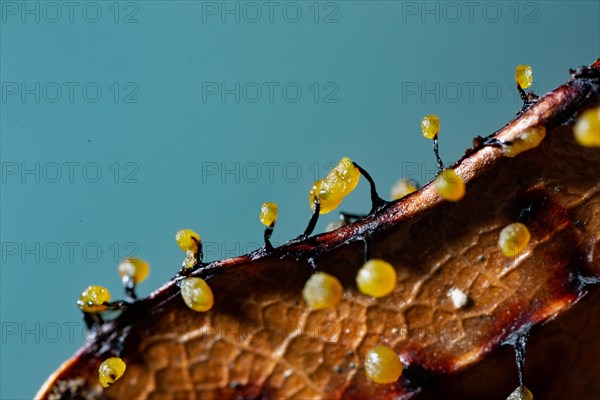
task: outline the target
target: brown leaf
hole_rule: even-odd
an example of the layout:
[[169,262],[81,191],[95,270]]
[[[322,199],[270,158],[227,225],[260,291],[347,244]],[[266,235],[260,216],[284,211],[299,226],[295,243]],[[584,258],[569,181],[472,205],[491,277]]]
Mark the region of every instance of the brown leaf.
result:
[[[600,150],[583,148],[575,143],[569,122],[578,111],[599,103],[600,59],[591,68],[579,70],[574,79],[544,96],[493,137],[510,141],[526,126],[545,125],[549,131],[541,146],[513,158],[503,157],[499,148],[481,145],[470,151],[454,166],[467,183],[467,196],[456,204],[441,200],[430,185],[370,216],[336,231],[283,245],[269,254],[257,253],[212,263],[192,274],[208,278],[215,295],[215,306],[209,313],[196,313],[186,307],[174,282],[170,282],[102,327],[101,332],[49,378],[36,397],[131,398],[177,399],[190,398],[314,398],[320,399],[408,398],[506,398],[518,384],[512,349],[499,345],[533,324],[524,379],[536,397],[545,399],[600,398],[598,380],[600,342],[595,334],[600,326],[598,289],[582,283],[580,276],[600,277]],[[399,286],[389,297],[370,299],[357,291],[354,278],[364,259],[362,237],[369,238],[371,256],[387,260],[397,268]],[[311,272],[307,259],[316,258],[319,269],[339,277],[345,289],[343,300],[335,309],[308,311],[299,293]],[[393,385],[378,385],[366,380],[362,364],[365,353],[379,343],[393,347],[408,366],[402,379]],[[520,217],[526,219],[533,239],[524,253],[509,261],[496,246],[500,229]],[[97,369],[103,359],[115,355],[120,347],[128,369],[122,379],[106,390],[99,386]],[[462,289],[470,298],[466,307],[456,310],[447,294],[451,288]]]

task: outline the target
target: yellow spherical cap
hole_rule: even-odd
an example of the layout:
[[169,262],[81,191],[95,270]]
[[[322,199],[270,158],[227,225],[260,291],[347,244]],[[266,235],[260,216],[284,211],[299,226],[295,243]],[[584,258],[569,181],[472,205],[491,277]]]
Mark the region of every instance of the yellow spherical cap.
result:
[[502,148],[503,154],[509,157],[513,157],[525,151],[529,150],[538,146],[546,136],[546,130],[544,126],[534,126],[532,127],[528,127],[518,134],[511,144],[505,145]]
[[399,379],[403,370],[403,366],[397,354],[393,350],[388,347],[380,345],[369,351],[365,358],[365,371],[367,378],[376,383],[383,384],[393,383]]
[[177,232],[175,237],[178,245],[185,252],[189,250],[194,253],[198,253],[198,245],[201,241],[200,237],[197,233],[192,230],[188,229],[182,229]]
[[391,196],[393,200],[397,200],[402,198],[414,192],[418,189],[417,185],[413,182],[409,180],[405,179],[399,179],[392,187],[391,192]]
[[498,244],[503,254],[508,258],[515,257],[525,249],[530,240],[530,232],[524,224],[518,222],[516,223],[512,223],[508,225],[500,232]]
[[113,357],[106,360],[100,364],[99,371],[99,381],[103,387],[107,387],[113,384],[117,380],[122,377],[126,369],[126,365],[123,360],[117,357]]
[[395,289],[397,282],[397,278],[396,271],[392,265],[384,260],[377,259],[373,259],[366,262],[358,272],[356,279],[357,285],[359,289],[363,294],[377,298],[385,296],[389,294]]
[[528,389],[524,386],[519,386],[511,393],[507,399],[508,400],[533,400],[533,396],[530,390]]
[[430,139],[434,139],[438,135],[440,128],[440,120],[438,116],[434,114],[429,114],[422,119],[421,124],[422,133],[424,137]]
[[528,65],[520,65],[516,67],[515,74],[515,78],[516,82],[520,85],[522,89],[526,89],[530,87],[533,83],[532,68]]
[[131,257],[125,259],[120,263],[118,267],[118,271],[121,277],[130,277],[136,284],[141,282],[145,280],[149,274],[150,267],[149,263],[144,260],[136,258]]
[[315,198],[319,200],[320,214],[325,214],[330,212],[337,208],[344,198],[340,189],[340,185],[331,184],[324,180],[319,180],[314,183],[309,192],[309,203],[313,212],[315,208]]
[[204,279],[193,277],[189,277],[182,280],[180,286],[182,298],[188,307],[195,311],[202,312],[210,310],[214,303],[214,297],[211,289]]
[[458,201],[464,197],[465,193],[465,184],[461,177],[452,169],[446,169],[437,176],[434,181],[434,186],[437,193],[446,200],[451,201]]
[[340,191],[334,186],[328,185],[327,182],[321,180],[314,183],[309,193],[309,199],[312,211],[315,207],[315,198],[319,200],[320,207],[319,212],[321,214],[329,213],[337,208],[344,198]]
[[92,313],[104,311],[107,307],[103,304],[110,301],[111,297],[110,293],[106,287],[93,285],[87,287],[81,294],[77,302],[78,307],[83,311]]
[[320,207],[319,214],[325,214],[335,209],[347,195],[353,191],[357,185],[360,179],[360,172],[358,169],[348,157],[344,157],[340,161],[328,174],[324,179],[316,181],[313,185],[309,193],[309,202],[311,209],[315,209],[315,198],[319,199]]
[[267,226],[271,226],[272,224],[276,222],[278,215],[278,207],[276,203],[270,202],[264,202],[261,206],[260,217],[260,221],[263,225]]
[[327,179],[332,181],[341,182],[343,185],[343,189],[344,195],[349,194],[357,185],[360,179],[360,172],[358,169],[348,157],[343,157],[340,161],[338,165],[332,169],[332,170],[328,175]]
[[303,298],[311,309],[321,309],[336,306],[342,298],[343,292],[343,287],[337,278],[329,274],[322,272],[316,272],[306,282],[302,292]]
[[585,111],[578,117],[574,127],[574,133],[576,141],[581,145],[587,147],[600,147],[600,107],[597,108],[589,109]]

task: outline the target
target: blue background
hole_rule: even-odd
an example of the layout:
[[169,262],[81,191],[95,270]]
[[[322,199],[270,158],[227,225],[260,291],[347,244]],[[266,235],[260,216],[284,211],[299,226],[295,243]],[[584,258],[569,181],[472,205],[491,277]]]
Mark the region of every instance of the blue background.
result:
[[[252,251],[260,244],[263,229],[257,218],[262,201],[277,201],[281,214],[272,240],[280,244],[302,232],[309,217],[308,191],[313,181],[323,176],[345,154],[365,167],[376,180],[386,198],[394,181],[404,175],[424,183],[434,177],[435,165],[430,141],[421,137],[419,123],[424,114],[435,113],[442,119],[441,155],[448,164],[458,158],[476,135],[488,135],[510,120],[521,105],[514,87],[514,67],[524,63],[533,66],[536,92],[544,93],[569,79],[568,69],[593,62],[600,54],[600,14],[598,1],[457,2],[327,1],[278,2],[271,15],[265,2],[194,2],[190,1],[76,2],[71,10],[61,2],[0,2],[1,10],[1,230],[2,254],[0,299],[2,328],[0,397],[4,399],[31,398],[48,375],[84,342],[83,325],[74,301],[88,284],[106,285],[117,299],[122,293],[116,269],[118,259],[134,253],[152,264],[151,277],[138,288],[144,296],[175,274],[183,257],[173,238],[181,227],[195,228],[204,240],[208,261]],[[340,207],[352,212],[366,212],[370,205],[365,181]],[[336,217],[330,214],[321,219],[319,230]]]

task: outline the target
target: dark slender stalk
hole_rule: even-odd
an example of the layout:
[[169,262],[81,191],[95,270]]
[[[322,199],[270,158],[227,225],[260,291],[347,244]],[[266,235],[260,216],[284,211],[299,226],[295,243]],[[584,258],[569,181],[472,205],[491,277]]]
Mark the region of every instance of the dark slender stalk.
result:
[[267,252],[271,252],[273,249],[273,247],[270,241],[270,238],[273,232],[275,224],[275,222],[274,221],[271,225],[266,228],[264,233],[265,249]]
[[528,101],[528,97],[526,92],[525,91],[518,82],[516,84],[518,92],[519,92],[521,99],[525,105]]
[[534,104],[539,98],[540,97],[536,95],[532,92],[525,92],[525,91],[517,81],[516,85],[520,95],[522,102],[523,100],[523,105],[522,110],[524,110],[528,108]]
[[104,323],[104,321],[99,313],[93,313],[83,312],[84,320],[86,327],[88,331],[94,329],[95,329],[100,326]]
[[438,173],[441,173],[444,169],[445,168],[440,156],[439,153],[438,139],[437,135],[436,135],[433,140],[433,149],[436,157]]
[[198,249],[195,255],[196,261],[197,259],[196,265],[201,264],[202,264],[203,258],[203,251],[202,242],[197,240],[193,237],[192,238],[197,244],[197,249]]
[[315,206],[312,214],[308,224],[303,234],[297,238],[301,240],[306,238],[311,235],[315,228],[319,217],[320,211],[320,204],[319,200],[315,197],[314,202]]
[[357,163],[353,162],[354,165],[367,180],[370,185],[372,206],[371,210],[369,214],[373,214],[379,210],[388,203],[380,197],[377,192],[375,183],[370,174],[359,165]]

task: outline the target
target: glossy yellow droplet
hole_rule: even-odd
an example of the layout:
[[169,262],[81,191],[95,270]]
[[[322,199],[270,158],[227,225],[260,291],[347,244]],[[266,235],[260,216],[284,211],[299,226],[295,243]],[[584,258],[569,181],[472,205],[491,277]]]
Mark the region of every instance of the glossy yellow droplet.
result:
[[99,381],[103,387],[108,387],[114,383],[117,380],[122,377],[126,369],[126,365],[121,358],[115,357],[110,358],[101,363],[99,369]]
[[313,211],[315,206],[314,201],[316,197],[320,203],[320,214],[324,214],[332,211],[340,204],[345,197],[355,189],[360,179],[360,172],[348,157],[344,157],[337,166],[332,169],[324,179],[316,181],[313,185],[309,193],[309,203]]
[[210,310],[214,303],[214,297],[212,291],[207,283],[203,279],[195,277],[189,277],[182,280],[180,286],[182,298],[188,307],[195,311],[204,312]]
[[391,197],[394,201],[402,198],[414,192],[418,189],[417,185],[412,181],[405,179],[400,179],[392,186],[391,193]]
[[397,354],[391,348],[381,345],[379,345],[367,353],[364,366],[367,378],[376,383],[383,384],[393,383],[399,379],[403,370],[403,366]]
[[363,294],[377,298],[385,296],[389,294],[395,289],[397,282],[397,278],[396,271],[392,265],[384,260],[377,259],[373,259],[366,262],[358,272],[356,279],[357,285],[359,289]]
[[523,152],[538,146],[546,136],[546,129],[542,126],[535,126],[524,129],[521,133],[520,132],[511,143],[503,146],[502,148],[503,154],[509,157],[514,157]]
[[278,207],[276,203],[270,202],[265,202],[261,205],[260,218],[260,222],[266,226],[270,226],[276,222],[278,214]]
[[194,254],[198,252],[198,245],[201,241],[200,236],[195,232],[189,229],[182,229],[177,232],[175,237],[178,245],[185,252],[189,250],[193,252]]
[[106,306],[102,304],[110,301],[111,297],[110,293],[106,287],[93,285],[87,287],[81,294],[77,302],[77,305],[82,311],[92,313],[104,311],[106,308]]
[[338,165],[332,169],[328,175],[328,180],[333,180],[340,183],[342,187],[341,190],[345,192],[346,194],[351,192],[355,188],[359,181],[360,177],[360,172],[358,169],[348,157],[343,157],[340,161]]
[[533,400],[533,396],[531,392],[525,387],[523,386],[519,386],[511,393],[507,399],[508,400]]
[[150,267],[149,263],[141,259],[135,258],[130,257],[125,259],[120,263],[118,267],[118,271],[121,277],[130,277],[137,284],[145,280],[149,274]]
[[430,139],[434,139],[438,135],[440,128],[440,120],[438,116],[434,114],[429,114],[422,119],[421,124],[422,133],[424,137]]
[[600,147],[600,107],[597,108],[589,109],[585,111],[578,117],[574,127],[574,133],[576,141],[581,145],[587,147]]
[[532,85],[533,81],[532,68],[528,65],[517,65],[515,72],[515,78],[516,82],[520,85],[522,89],[527,89]]
[[305,284],[302,293],[304,299],[310,308],[315,309],[321,309],[336,306],[342,298],[343,292],[343,288],[339,280],[335,277],[329,274],[322,272],[312,274]]
[[451,169],[446,169],[437,176],[434,181],[434,186],[437,193],[446,200],[451,201],[458,201],[464,197],[465,193],[465,184],[461,177],[456,174],[455,170]]
[[503,254],[508,258],[515,257],[525,249],[530,240],[530,232],[524,224],[518,222],[507,225],[500,233],[498,244]]
[[309,192],[309,199],[312,211],[315,207],[315,198],[319,200],[320,206],[320,214],[325,214],[330,212],[337,208],[344,198],[339,189],[336,185],[330,185],[326,180],[319,180],[314,183]]

